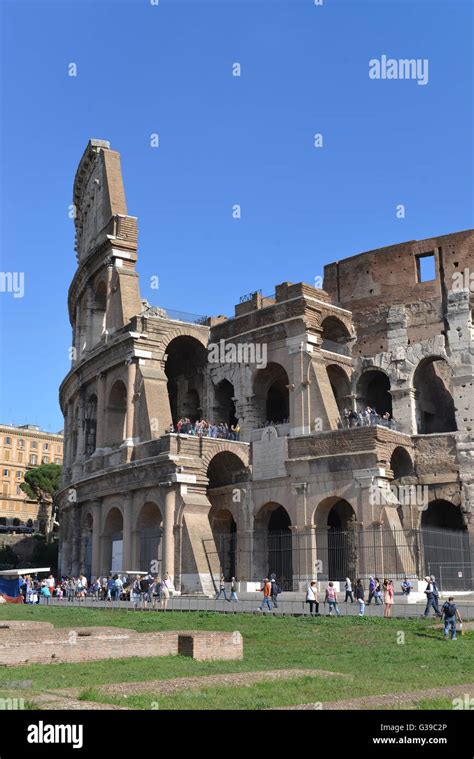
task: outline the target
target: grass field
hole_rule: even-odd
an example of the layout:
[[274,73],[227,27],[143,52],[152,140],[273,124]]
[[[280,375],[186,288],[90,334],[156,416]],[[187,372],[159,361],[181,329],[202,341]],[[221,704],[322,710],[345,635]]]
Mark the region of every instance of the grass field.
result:
[[[51,621],[56,627],[95,626],[105,625],[128,628],[141,632],[165,630],[240,630],[244,639],[244,660],[233,662],[198,662],[185,657],[139,657],[72,664],[50,664],[0,668],[0,691],[12,695],[11,682],[29,681],[28,687],[14,692],[33,705],[39,703],[38,694],[58,689],[75,688],[81,700],[118,704],[137,709],[255,709],[318,702],[328,702],[386,694],[406,694],[407,700],[411,691],[474,683],[474,634],[467,633],[453,642],[444,640],[442,631],[433,627],[435,620],[410,619],[278,617],[234,614],[168,612],[163,613],[67,608],[54,608],[7,605],[0,607],[0,622],[10,619]],[[141,693],[127,694],[127,686],[123,685],[120,695],[100,692],[100,686],[115,683],[147,682],[177,678],[283,669],[324,670],[344,674],[351,677],[300,676],[264,682],[192,687],[173,693],[157,693],[143,685]],[[428,696],[405,708],[448,709],[452,699]]]

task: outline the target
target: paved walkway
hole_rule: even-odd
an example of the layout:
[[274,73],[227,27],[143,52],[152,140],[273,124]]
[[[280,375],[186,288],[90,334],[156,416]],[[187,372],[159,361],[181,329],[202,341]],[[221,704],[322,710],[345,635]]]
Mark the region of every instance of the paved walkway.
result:
[[[188,596],[176,596],[168,601],[167,611],[201,611],[225,613],[259,613],[258,608],[261,603],[261,596],[252,597],[246,597],[236,602],[227,602],[222,599],[216,600],[204,597]],[[303,593],[296,601],[295,594],[283,594],[276,607],[270,612],[266,611],[261,613],[268,614],[298,616],[309,616],[309,607],[304,601]],[[59,600],[54,598],[50,600],[50,606],[71,607],[84,607],[133,610],[133,603],[126,601],[114,602],[96,601],[89,598],[69,602],[65,599]],[[392,617],[422,617],[426,603],[409,604],[403,601],[395,600],[392,611]],[[474,602],[457,600],[456,603],[464,620],[474,619]],[[338,605],[342,616],[358,616],[358,604],[340,602]],[[383,606],[373,604],[365,606],[365,617],[383,617]],[[319,607],[321,616],[327,614],[327,607],[322,602]],[[153,610],[149,605],[145,608],[151,613],[164,613],[159,610]]]

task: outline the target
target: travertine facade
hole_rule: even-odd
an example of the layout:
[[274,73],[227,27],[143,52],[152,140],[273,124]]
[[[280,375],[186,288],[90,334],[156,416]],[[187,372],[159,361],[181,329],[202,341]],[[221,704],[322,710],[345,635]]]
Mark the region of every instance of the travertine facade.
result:
[[[364,253],[326,267],[323,291],[306,284],[280,283],[271,299],[254,293],[238,305],[233,318],[211,317],[192,323],[172,318],[170,314],[141,300],[137,272],[137,219],[127,214],[119,156],[106,142],[91,140],[81,160],[74,185],[78,268],[68,293],[74,350],[72,368],[61,385],[60,400],[65,419],[64,488],[61,493],[61,571],[94,575],[116,569],[150,569],[171,574],[178,591],[212,593],[221,572],[250,581],[274,570],[289,587],[297,587],[315,574],[341,580],[346,572],[416,575],[427,569],[428,559],[420,559],[416,533],[420,528],[449,529],[463,540],[469,537],[474,490],[473,296],[463,272],[474,266],[474,232],[464,232]],[[167,434],[168,426],[182,416],[241,424],[240,441]],[[362,410],[366,405],[394,414],[396,429],[379,424],[341,429],[345,409]],[[423,503],[398,497],[395,486],[425,486]],[[423,281],[424,259],[432,259],[434,280]],[[457,561],[455,548],[442,559],[445,570]],[[470,557],[462,557],[462,574],[470,573]],[[276,424],[262,429],[268,419]]]

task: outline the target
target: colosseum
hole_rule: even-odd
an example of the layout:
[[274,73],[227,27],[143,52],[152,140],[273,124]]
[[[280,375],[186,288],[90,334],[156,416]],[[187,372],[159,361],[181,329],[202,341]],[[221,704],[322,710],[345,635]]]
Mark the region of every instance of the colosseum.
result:
[[[69,290],[68,307],[73,336],[72,365],[59,390],[65,424],[65,447],[62,490],[59,494],[61,573],[94,575],[129,569],[169,573],[178,592],[212,595],[221,575],[252,583],[274,571],[285,589],[297,590],[310,578],[341,580],[346,576],[423,577],[428,571],[437,575],[443,588],[466,590],[472,588],[472,510],[474,502],[474,331],[473,300],[474,232],[470,230],[360,253],[325,266],[323,287],[283,281],[269,297],[257,291],[242,298],[232,317],[180,315],[141,299],[137,271],[137,218],[128,214],[119,157],[106,141],[90,140],[77,170],[74,187],[77,269]],[[194,423],[203,419],[240,429],[241,433],[217,436],[194,434]],[[191,420],[177,432],[181,417]]]

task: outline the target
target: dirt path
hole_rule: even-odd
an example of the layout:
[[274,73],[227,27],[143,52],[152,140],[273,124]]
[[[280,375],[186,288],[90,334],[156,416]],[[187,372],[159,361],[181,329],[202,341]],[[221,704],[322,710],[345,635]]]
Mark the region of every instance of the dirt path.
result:
[[[293,679],[303,677],[339,677],[353,679],[352,675],[323,670],[285,669],[281,670],[233,673],[217,675],[134,682],[123,682],[97,686],[97,691],[111,696],[136,695],[143,693],[166,694],[189,690],[198,690],[205,687],[234,686],[245,686],[270,680],[283,679]],[[73,688],[51,691],[55,696],[65,698],[76,698],[85,688]]]
[[[417,691],[349,699],[333,702],[322,702],[322,709],[325,710],[367,710],[380,708],[399,708],[416,705],[419,701],[423,699],[446,698],[451,699],[457,697],[462,697],[466,694],[472,694],[474,691],[474,683],[462,684],[464,685],[448,686],[440,688],[434,688]],[[313,703],[286,707],[274,707],[278,710],[321,710],[321,705]]]

